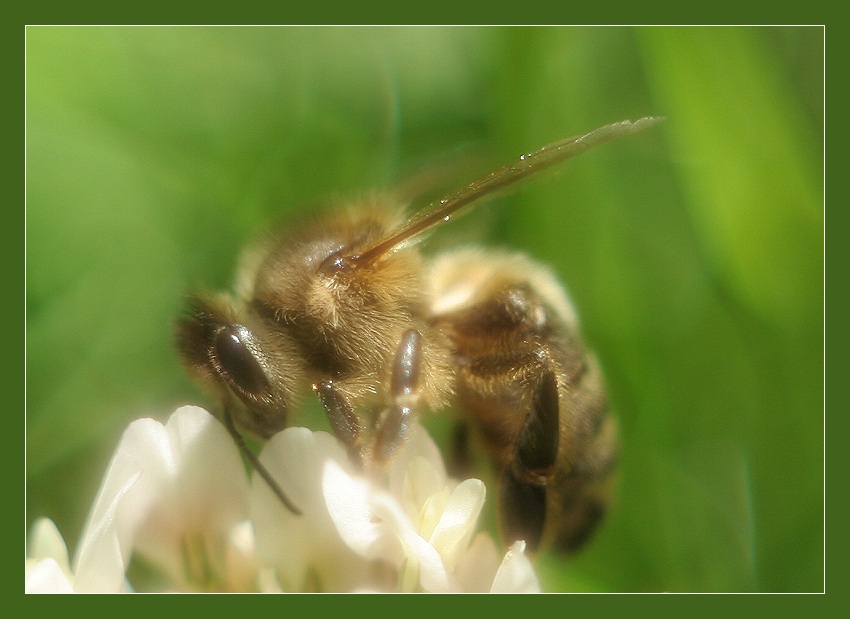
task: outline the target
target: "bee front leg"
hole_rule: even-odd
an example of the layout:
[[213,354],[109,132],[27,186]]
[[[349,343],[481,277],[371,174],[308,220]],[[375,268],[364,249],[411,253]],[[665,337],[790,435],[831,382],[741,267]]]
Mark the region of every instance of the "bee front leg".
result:
[[503,527],[506,539],[524,539],[530,551],[538,547],[544,529],[547,504],[546,495],[546,484],[554,471],[559,441],[559,397],[556,379],[551,370],[546,370],[534,397],[533,401],[518,438],[512,462],[505,472],[501,492],[501,509],[503,517]]
[[414,408],[418,401],[418,393],[421,371],[422,345],[420,333],[412,328],[404,333],[394,359],[390,387],[391,403],[378,420],[373,448],[373,460],[380,464],[387,463],[405,438],[414,419]]
[[331,379],[327,379],[317,383],[314,388],[326,412],[327,417],[336,437],[345,445],[350,458],[359,468],[363,469],[363,455],[362,451],[363,427],[347,398]]
[[[407,435],[415,415],[414,410],[419,398],[418,394],[421,372],[422,343],[420,333],[412,328],[404,333],[394,358],[390,383],[390,401],[377,420],[371,454],[369,461],[381,465],[389,461]],[[344,393],[330,378],[316,383],[313,387],[326,411],[327,417],[336,436],[345,445],[352,460],[362,468],[366,459],[364,451],[364,427]]]

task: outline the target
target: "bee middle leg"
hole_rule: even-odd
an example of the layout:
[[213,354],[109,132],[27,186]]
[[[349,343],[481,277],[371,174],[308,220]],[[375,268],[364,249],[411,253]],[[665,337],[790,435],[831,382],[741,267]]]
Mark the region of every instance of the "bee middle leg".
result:
[[362,468],[366,460],[381,465],[389,461],[407,435],[415,415],[421,372],[422,343],[420,333],[413,328],[404,333],[394,357],[390,382],[390,402],[377,419],[370,454],[364,444],[365,432],[362,422],[341,389],[330,379],[319,381],[314,388],[324,408],[335,435],[345,445],[352,460]]
[[404,333],[394,359],[390,387],[390,403],[378,420],[373,448],[373,460],[380,464],[387,463],[406,437],[414,418],[414,409],[417,403],[422,361],[422,345],[420,332],[411,328]]

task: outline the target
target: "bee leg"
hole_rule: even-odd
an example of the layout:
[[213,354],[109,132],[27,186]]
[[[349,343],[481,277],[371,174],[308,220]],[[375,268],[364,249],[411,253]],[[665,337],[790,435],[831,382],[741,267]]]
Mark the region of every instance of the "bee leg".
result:
[[313,387],[326,411],[327,417],[336,437],[344,444],[353,463],[362,469],[363,463],[362,443],[363,429],[359,419],[348,400],[330,378],[319,382]]
[[468,423],[457,420],[452,430],[450,455],[448,464],[453,478],[464,479],[472,476],[473,464],[473,455],[470,432],[471,429]]
[[504,474],[501,498],[501,507],[505,539],[510,541],[524,539],[530,552],[535,550],[539,545],[545,525],[546,507],[546,483],[551,476],[555,466],[559,440],[559,395],[555,376],[551,370],[546,370],[534,397],[533,402],[520,432],[512,462]]
[[242,436],[235,427],[229,408],[225,405],[223,413],[225,427],[228,431],[242,454],[248,460],[251,465],[264,480],[286,508],[297,516],[303,515],[301,510],[296,507],[283,491],[265,466],[261,463],[257,457],[247,446]]
[[515,540],[524,540],[526,544],[526,550],[533,553],[539,546],[545,524],[546,500],[546,485],[530,483],[518,479],[512,469],[508,469],[503,476],[500,493],[503,538],[509,545]]
[[397,350],[393,365],[390,388],[391,403],[378,420],[373,449],[374,462],[383,463],[389,461],[407,434],[414,418],[414,407],[418,400],[417,394],[421,372],[422,345],[420,333],[416,330],[412,329],[405,332]]

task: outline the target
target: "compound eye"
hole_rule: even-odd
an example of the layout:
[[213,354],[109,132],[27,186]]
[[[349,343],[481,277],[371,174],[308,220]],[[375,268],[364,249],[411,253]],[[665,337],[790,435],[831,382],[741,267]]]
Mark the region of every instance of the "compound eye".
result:
[[270,391],[270,384],[265,372],[256,355],[257,349],[253,335],[247,328],[241,325],[229,325],[220,329],[216,334],[214,344],[215,349],[216,365],[231,385],[242,391],[255,397],[262,397],[268,395]]

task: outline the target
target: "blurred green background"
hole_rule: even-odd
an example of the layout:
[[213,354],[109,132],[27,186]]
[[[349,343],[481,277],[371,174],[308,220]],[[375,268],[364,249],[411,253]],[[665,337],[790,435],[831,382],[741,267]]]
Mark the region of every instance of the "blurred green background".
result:
[[456,174],[462,181],[549,142],[617,120],[664,114],[662,126],[587,153],[555,173],[527,183],[434,237],[434,246],[468,238],[522,250],[553,266],[567,284],[581,313],[586,338],[599,355],[622,427],[622,479],[616,510],[585,552],[572,560],[546,555],[537,562],[543,586],[548,591],[821,591],[823,587],[823,29],[817,28],[125,28],[31,27],[27,29],[27,247],[26,520],[53,517],[73,550],[106,463],[128,421],[146,414],[163,420],[182,402],[211,404],[182,373],[171,345],[171,324],[187,286],[228,287],[239,248],[263,227],[325,198],[393,185],[435,160],[469,161]]

